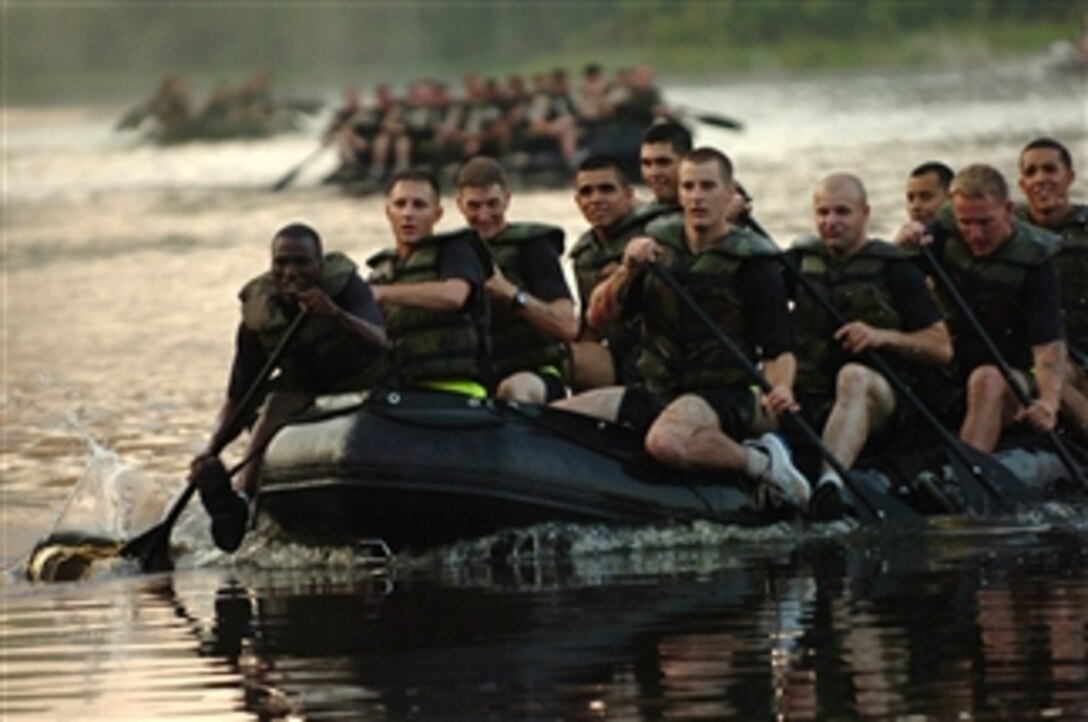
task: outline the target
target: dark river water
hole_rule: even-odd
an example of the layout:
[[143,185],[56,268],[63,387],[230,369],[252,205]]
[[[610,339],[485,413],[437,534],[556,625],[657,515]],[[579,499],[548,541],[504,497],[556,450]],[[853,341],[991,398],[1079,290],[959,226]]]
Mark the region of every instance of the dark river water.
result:
[[[347,198],[316,182],[333,162],[324,156],[283,193],[270,192],[273,182],[315,147],[314,133],[297,133],[262,142],[199,143],[170,149],[153,148],[109,130],[123,107],[4,108],[3,372],[0,489],[0,719],[837,720],[1088,720],[1088,512],[1056,503],[995,522],[947,522],[919,530],[774,527],[756,532],[704,525],[626,530],[567,527],[523,530],[414,557],[379,559],[368,549],[314,549],[253,533],[235,558],[213,550],[199,503],[178,524],[178,572],[145,576],[120,563],[102,563],[82,582],[46,584],[24,581],[25,557],[37,540],[55,531],[78,531],[124,540],[153,524],[179,489],[188,458],[202,446],[223,392],[237,312],[235,291],[267,263],[267,242],[276,228],[295,219],[315,225],[331,247],[361,258],[390,241],[378,199]],[[903,221],[903,179],[921,161],[990,162],[1015,179],[1018,149],[1035,135],[1054,135],[1072,147],[1078,168],[1088,167],[1088,89],[1083,76],[1050,74],[1038,64],[1020,63],[961,73],[838,76],[804,80],[665,88],[671,101],[744,119],[745,133],[699,128],[699,140],[730,152],[763,224],[783,243],[810,229],[809,193],[820,176],[837,169],[858,172],[871,192],[874,235],[888,235]],[[584,228],[567,190],[519,192],[511,215],[560,224],[572,238]],[[458,226],[457,210],[448,200],[443,229]],[[1088,197],[1079,178],[1073,196]]]

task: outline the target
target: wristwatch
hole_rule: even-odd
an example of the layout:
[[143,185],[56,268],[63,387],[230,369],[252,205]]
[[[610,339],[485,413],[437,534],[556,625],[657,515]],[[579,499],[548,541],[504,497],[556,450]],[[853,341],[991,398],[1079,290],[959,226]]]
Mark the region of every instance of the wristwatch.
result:
[[529,293],[525,290],[519,288],[512,297],[511,302],[511,307],[515,310],[519,310],[525,308],[530,298]]

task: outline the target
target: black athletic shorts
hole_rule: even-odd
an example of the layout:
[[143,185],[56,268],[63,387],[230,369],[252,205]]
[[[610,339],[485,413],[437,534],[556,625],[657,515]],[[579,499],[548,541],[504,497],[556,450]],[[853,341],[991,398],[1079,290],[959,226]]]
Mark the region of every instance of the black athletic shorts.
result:
[[553,402],[567,397],[567,389],[559,371],[553,372],[549,369],[538,370],[530,371],[544,383],[545,389],[545,403],[549,404]]
[[[750,435],[754,420],[757,400],[756,395],[750,387],[737,386],[701,390],[688,392],[706,401],[718,417],[721,430],[733,439],[740,440]],[[643,438],[655,420],[665,408],[667,404],[641,386],[631,386],[626,389],[618,411],[618,422],[635,430]]]

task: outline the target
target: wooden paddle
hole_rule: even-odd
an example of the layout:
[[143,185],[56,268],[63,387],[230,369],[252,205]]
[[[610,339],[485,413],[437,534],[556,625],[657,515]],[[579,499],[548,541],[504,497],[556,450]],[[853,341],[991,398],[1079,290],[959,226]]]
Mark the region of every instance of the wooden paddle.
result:
[[[921,517],[914,509],[892,496],[880,492],[867,484],[856,482],[850,472],[824,443],[821,438],[799,413],[790,413],[785,416],[839,475],[860,504],[855,510],[862,521],[893,519],[901,521],[919,521]],[[671,273],[657,263],[650,263],[649,270],[668,286],[686,308],[695,315],[711,334],[734,358],[737,363],[764,393],[773,389],[763,374],[729,336],[722,331],[706,312],[675,279]]]
[[[988,353],[1019,402],[1025,407],[1030,406],[1032,399],[1003,356],[937,260],[926,246],[919,246],[919,251],[933,275],[944,288],[961,315],[985,347]],[[1073,458],[1059,436],[1052,430],[1042,433],[1062,462],[1071,476],[1083,489],[1088,490],[1088,482],[1083,471]]]
[[[190,482],[160,523],[124,544],[119,551],[120,556],[139,560],[142,571],[170,571],[173,567],[169,544],[172,529],[198,487]],[[243,423],[257,406],[267,383],[283,356],[284,352],[297,334],[307,314],[304,310],[296,316],[223,427],[224,433],[220,434],[209,452],[211,456],[218,456],[236,435]],[[233,476],[252,459],[253,454],[228,471],[228,476]]]
[[303,159],[289,170],[272,186],[272,191],[277,192],[283,190],[294,181],[304,168],[310,164],[324,152],[328,145],[323,142]]

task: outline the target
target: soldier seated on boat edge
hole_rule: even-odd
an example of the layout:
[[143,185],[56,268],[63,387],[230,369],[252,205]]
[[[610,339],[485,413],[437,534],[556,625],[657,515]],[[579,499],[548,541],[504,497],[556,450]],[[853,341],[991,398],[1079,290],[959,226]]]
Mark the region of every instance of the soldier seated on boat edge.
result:
[[1067,336],[1068,360],[1062,394],[1062,413],[1067,426],[1081,443],[1088,443],[1088,204],[1074,203],[1069,199],[1069,190],[1075,178],[1072,156],[1067,147],[1053,138],[1041,137],[1032,140],[1022,149],[1019,160],[1019,186],[1027,201],[1014,209],[1017,217],[1060,236],[1059,250],[1052,260],[1061,283],[1062,314]]
[[[1041,432],[1054,430],[1061,401],[1066,361],[1066,347],[1057,274],[1052,260],[1059,247],[1056,236],[1015,218],[1006,178],[992,166],[975,163],[958,171],[951,186],[951,203],[943,208],[935,224],[908,223],[897,236],[897,242],[908,247],[932,244],[934,259],[942,273],[964,298],[962,308],[942,282],[936,283],[936,292],[954,341],[954,368],[958,384],[965,390],[966,409],[958,432],[961,440],[984,452],[994,451],[1004,430],[1017,422]],[[972,322],[990,339],[1024,387],[1036,395],[1027,407],[1021,405]],[[964,311],[970,309],[985,309],[973,320]]]
[[[910,256],[892,244],[868,237],[870,209],[863,181],[853,174],[838,172],[822,178],[811,196],[816,235],[796,241],[786,255],[808,284],[834,307],[845,323],[841,326],[792,274],[785,283],[793,302],[791,316],[798,363],[796,390],[803,414],[815,427],[823,429],[823,443],[847,470],[852,467],[867,443],[876,439],[885,444],[906,436],[915,436],[916,411],[895,392],[892,382],[866,362],[865,352],[887,353],[885,360],[909,386],[936,391],[941,378],[938,369],[952,360],[952,342],[940,312],[923,277]],[[821,465],[812,503],[814,510],[824,509],[828,516],[844,504],[844,480],[825,460]]]
[[[592,390],[555,404],[561,408],[629,425],[643,434],[646,452],[663,463],[683,469],[699,469],[741,474],[756,481],[757,497],[767,495],[806,511],[810,494],[808,480],[793,466],[787,446],[773,432],[779,415],[797,410],[791,389],[796,366],[784,288],[775,258],[779,251],[766,238],[731,224],[728,215],[735,192],[731,160],[715,149],[701,148],[686,155],[680,165],[680,201],[684,211],[683,234],[658,238],[640,236],[627,243],[611,273],[594,289],[586,319],[590,327],[602,328],[630,313],[640,313],[645,330],[638,362],[644,382]],[[758,356],[772,391],[757,396],[739,359],[704,328],[669,287],[646,269],[652,261],[675,271],[679,282],[749,358]],[[579,177],[594,195],[596,176]],[[590,210],[586,217],[599,218],[601,213]],[[598,180],[615,183],[611,174]]]
[[[231,552],[241,544],[248,515],[248,502],[258,491],[261,465],[260,453],[286,420],[311,404],[317,394],[364,389],[379,379],[381,351],[388,345],[382,316],[369,285],[358,275],[354,261],[339,252],[324,253],[320,236],[312,227],[295,222],[278,230],[271,243],[271,269],[248,282],[240,292],[242,318],[237,330],[229,384],[216,427],[205,448],[191,463],[190,482],[198,484],[202,501],[212,518],[212,535],[218,547]],[[240,406],[298,315],[304,311],[307,315],[294,336],[281,351],[277,364],[280,373],[271,386],[251,432],[240,492],[236,494],[215,449],[222,449],[241,433],[249,418],[235,419]]]
[[485,285],[490,303],[491,370],[497,383],[497,398],[541,404],[566,397],[563,368],[569,355],[567,345],[575,339],[578,329],[572,296],[561,267],[564,232],[560,227],[535,223],[510,223],[505,219],[511,196],[508,180],[500,165],[494,159],[479,157],[466,162],[458,174],[457,205],[467,223],[490,250],[493,270]]
[[388,184],[385,213],[394,237],[395,245],[369,258],[374,295],[385,316],[386,328],[392,348],[388,356],[390,380],[393,386],[451,392],[484,399],[491,387],[488,340],[488,305],[484,286],[489,268],[485,268],[480,255],[486,255],[471,231],[435,234],[433,229],[443,214],[438,181],[429,170],[419,168],[398,172]]

